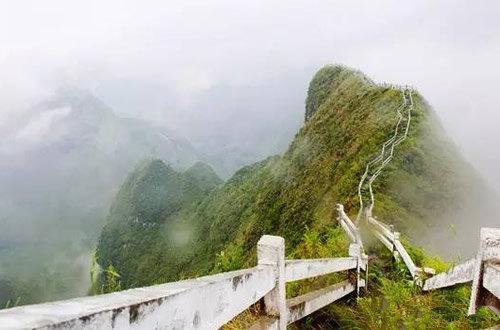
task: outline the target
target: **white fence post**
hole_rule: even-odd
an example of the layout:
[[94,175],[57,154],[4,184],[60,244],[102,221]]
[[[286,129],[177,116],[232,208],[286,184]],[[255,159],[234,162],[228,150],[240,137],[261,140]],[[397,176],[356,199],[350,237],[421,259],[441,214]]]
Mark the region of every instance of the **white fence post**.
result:
[[[361,277],[361,268],[366,272],[366,279],[368,275],[367,264],[367,259],[364,250],[361,236],[359,230],[352,222],[345,213],[344,209],[342,204],[337,204],[336,209],[338,213],[337,219],[340,224],[348,235],[352,243],[349,246],[349,256],[357,258],[357,265],[356,269],[357,275],[357,283],[356,292],[359,297],[361,287],[366,287],[367,280],[362,280]],[[365,214],[369,214],[369,210],[367,209]]]
[[285,285],[285,245],[283,237],[263,235],[258,242],[257,248],[258,266],[271,266],[275,268],[276,283],[275,288],[264,297],[265,309],[267,314],[278,317],[278,330],[286,330],[287,318],[286,296]]
[[500,314],[500,297],[495,296],[494,294],[483,287],[483,280],[484,270],[489,263],[498,264],[500,261],[500,229],[496,228],[481,228],[480,237],[480,247],[477,255],[471,293],[468,315],[475,314],[478,307],[481,306],[487,306],[494,310],[498,314]]
[[349,246],[349,255],[357,258],[356,274],[357,278],[356,283],[356,293],[358,297],[360,294],[361,280],[360,275],[361,261],[362,263],[361,257],[362,259],[362,251],[360,245],[355,243],[351,243]]
[[393,256],[396,261],[400,261],[400,257],[399,252],[398,252],[394,243],[395,240],[399,240],[399,233],[395,231],[395,228],[393,224],[389,225],[390,230],[393,236],[393,243],[392,241],[393,248],[392,250]]

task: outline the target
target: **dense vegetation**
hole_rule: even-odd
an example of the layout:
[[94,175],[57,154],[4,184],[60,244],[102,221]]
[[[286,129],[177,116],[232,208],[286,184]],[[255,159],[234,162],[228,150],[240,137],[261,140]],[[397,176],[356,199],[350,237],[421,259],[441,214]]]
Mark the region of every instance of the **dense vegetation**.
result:
[[184,168],[193,164],[200,154],[192,145],[169,130],[148,121],[121,117],[91,92],[74,87],[64,86],[26,110],[26,114],[13,121],[9,130],[1,130],[0,151],[0,307],[70,298],[85,295],[89,285],[88,277],[89,261],[117,189],[128,174],[144,157],[153,155],[166,161],[176,168]]
[[[346,239],[335,223],[334,204],[342,202],[348,213],[355,214],[357,210],[357,185],[365,164],[377,151],[380,144],[388,137],[396,122],[395,109],[402,103],[402,94],[398,89],[376,85],[362,73],[338,66],[327,66],[319,71],[311,83],[306,104],[306,121],[284,155],[272,157],[241,169],[223,185],[210,185],[213,190],[206,194],[192,194],[193,198],[185,198],[183,175],[166,169],[162,162],[155,161],[132,174],[122,188],[112,209],[107,227],[102,234],[97,251],[97,261],[105,270],[112,266],[121,277],[121,287],[146,285],[214,272],[225,271],[253,265],[255,261],[255,244],[262,234],[273,234],[285,237],[288,255],[297,258],[347,255]],[[393,223],[412,238],[431,229],[447,226],[438,220],[463,205],[467,193],[481,189],[481,182],[446,137],[429,107],[418,93],[414,93],[414,106],[409,138],[398,147],[396,157],[374,186],[377,195],[376,216]],[[462,328],[490,325],[494,318],[487,311],[474,318],[466,318],[463,303],[466,289],[457,289],[423,296],[405,280],[404,267],[392,265],[389,255],[375,260],[371,275],[371,293],[356,302],[350,300],[342,307],[332,306],[305,321],[324,327],[328,324],[353,328],[395,328],[417,324],[441,326],[452,321]],[[287,289],[289,295],[295,295],[315,285],[339,279],[335,276],[320,281],[293,283]],[[414,248],[412,254],[420,263],[435,266],[440,263]],[[101,286],[106,286],[107,277],[103,273]],[[478,223],[468,224],[478,230]]]
[[[165,223],[165,219],[171,217],[179,211],[200,199],[222,182],[207,164],[197,163],[183,173],[179,173],[159,160],[148,160],[139,165],[128,178],[119,191],[116,199],[111,208],[107,223],[102,232],[96,256],[105,270],[104,277],[110,272],[116,274],[115,266],[123,286],[127,287],[139,285],[147,281],[154,281],[158,275],[150,265],[171,264],[176,257],[167,252],[174,250],[176,245],[190,239],[190,233],[180,227],[163,228],[164,225],[174,225],[171,220]],[[176,236],[167,236],[173,232]],[[104,287],[109,287],[107,282]]]

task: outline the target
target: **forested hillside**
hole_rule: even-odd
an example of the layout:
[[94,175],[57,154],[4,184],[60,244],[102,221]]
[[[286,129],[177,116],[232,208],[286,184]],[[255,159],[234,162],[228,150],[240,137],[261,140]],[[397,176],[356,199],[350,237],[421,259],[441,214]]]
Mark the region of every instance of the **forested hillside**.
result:
[[[131,174],[118,195],[97,248],[97,262],[105,269],[113,266],[120,277],[122,287],[141,286],[249,266],[255,264],[255,245],[261,234],[271,234],[286,237],[287,254],[295,258],[337,256],[345,253],[346,239],[336,225],[334,209],[336,203],[343,203],[348,213],[355,215],[358,210],[357,187],[367,161],[372,158],[393,130],[397,120],[396,109],[402,102],[402,92],[394,88],[376,84],[360,72],[340,66],[327,66],[319,70],[311,82],[306,103],[306,121],[284,154],[272,157],[241,169],[223,185],[212,185],[202,193],[185,193],[184,175],[168,169],[157,160]],[[414,104],[409,136],[397,149],[395,158],[374,184],[377,202],[374,214],[388,223],[392,223],[413,242],[430,232],[449,229],[448,218],[468,207],[469,196],[481,194],[489,190],[447,137],[430,107],[419,94],[413,93]],[[416,324],[439,327],[453,321],[456,327],[474,327],[487,325],[495,320],[487,311],[469,319],[465,317],[467,290],[463,288],[422,296],[404,280],[404,268],[391,265],[388,255],[374,260],[371,274],[373,286],[370,295],[357,301],[347,301],[347,307],[330,308],[327,314],[318,313],[306,321],[325,327],[342,325],[357,328],[380,328],[384,323],[394,328]],[[476,233],[488,219],[470,219],[452,224],[457,234]],[[447,266],[417,249],[411,249],[416,262],[442,269]],[[300,293],[309,283],[301,283],[287,287],[289,295]],[[109,279],[104,272],[99,285],[104,286]],[[378,276],[383,271],[390,280],[380,280]],[[464,252],[475,248],[471,245],[462,247]]]
[[185,168],[192,165],[199,157],[198,152],[185,140],[174,135],[169,131],[150,122],[128,118],[122,118],[89,91],[66,86],[26,111],[22,117],[0,133],[0,308],[14,304],[25,304],[73,297],[83,295],[88,291],[88,272],[92,248],[96,242],[114,196],[120,184],[137,163],[147,157],[154,156],[168,162],[177,168]]

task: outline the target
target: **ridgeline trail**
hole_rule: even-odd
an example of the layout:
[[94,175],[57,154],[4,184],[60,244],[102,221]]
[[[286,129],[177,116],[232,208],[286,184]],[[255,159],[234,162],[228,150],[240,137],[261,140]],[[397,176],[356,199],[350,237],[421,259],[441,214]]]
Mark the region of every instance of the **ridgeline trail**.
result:
[[[347,257],[308,259],[286,259],[284,237],[265,235],[261,236],[257,244],[257,263],[255,267],[186,280],[127,290],[112,293],[7,309],[0,311],[0,329],[159,329],[217,329],[229,322],[252,306],[259,306],[257,320],[250,329],[276,329],[285,330],[287,326],[330,304],[334,303],[352,293],[359,295],[367,291],[368,283],[368,257],[365,253],[361,235],[358,227],[361,219],[366,219],[371,233],[392,252],[394,259],[403,261],[412,278],[412,287],[427,291],[473,282],[468,314],[474,314],[479,306],[487,306],[500,315],[500,229],[482,227],[480,236],[481,242],[476,258],[457,265],[446,272],[435,275],[434,269],[417,266],[400,241],[400,234],[391,227],[373,217],[375,198],[372,184],[394,157],[395,148],[407,138],[411,120],[413,107],[412,88],[388,85],[402,93],[402,104],[396,108],[396,124],[391,137],[382,144],[380,153],[367,163],[358,186],[359,205],[358,220],[355,224],[344,211],[343,205],[337,204],[337,220],[349,240]],[[286,292],[286,283],[309,279],[340,272],[348,272],[343,281],[287,299]],[[355,190],[355,181],[350,191]],[[408,273],[401,278],[408,279]]]
[[373,159],[367,163],[365,171],[362,176],[358,186],[359,210],[356,222],[359,224],[360,219],[364,216],[371,217],[375,202],[372,185],[387,164],[389,164],[393,157],[395,148],[407,138],[411,120],[411,113],[413,105],[412,92],[412,88],[406,87],[396,87],[402,92],[403,103],[396,109],[397,115],[397,122],[392,137],[383,143],[380,153]]

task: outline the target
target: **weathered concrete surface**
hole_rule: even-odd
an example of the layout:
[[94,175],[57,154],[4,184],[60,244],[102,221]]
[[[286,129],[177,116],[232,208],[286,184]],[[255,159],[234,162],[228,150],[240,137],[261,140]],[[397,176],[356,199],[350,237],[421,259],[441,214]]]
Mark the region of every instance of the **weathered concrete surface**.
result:
[[476,259],[474,258],[468,260],[453,267],[446,272],[438,274],[426,280],[423,287],[424,291],[432,290],[452,286],[457,284],[466,283],[472,281],[474,272],[474,268],[476,264]]
[[355,243],[350,243],[349,246],[348,251],[348,255],[351,257],[358,257],[363,255],[363,250],[361,246],[359,244]]
[[368,220],[371,225],[377,230],[385,236],[388,240],[392,242],[395,238],[394,234],[388,226],[380,222],[374,218],[373,217],[369,217]]
[[337,219],[341,226],[344,230],[352,243],[357,243],[359,238],[357,234],[358,231],[356,227],[349,218],[345,212],[342,204],[338,204],[337,203],[336,208],[338,215]]
[[420,269],[416,266],[404,247],[401,242],[397,239],[395,239],[393,243],[396,251],[398,252],[400,257],[402,258],[404,263],[405,263],[413,278],[413,279],[417,279]]
[[302,259],[294,260],[285,260],[285,274],[286,282],[296,281],[299,280],[328,274],[357,268],[358,257],[344,257],[342,258],[309,259],[301,260]]
[[483,281],[483,287],[489,291],[499,299],[500,299],[500,264],[488,264],[484,266]]
[[[257,244],[258,267],[160,285],[123,291],[110,294],[13,308],[0,311],[0,329],[217,329],[264,297],[267,321],[258,323],[264,328],[285,330],[286,326],[360,288],[368,284],[360,278],[360,268],[368,269],[368,265],[360,244],[352,243],[349,249],[350,257],[338,258],[294,260],[285,261],[285,245],[282,237],[264,235]],[[481,246],[477,257],[454,267],[446,273],[439,274],[425,281],[424,290],[431,290],[474,280],[469,312],[475,313],[477,306],[489,306],[500,314],[500,229],[483,228],[481,232]],[[285,301],[285,282],[303,279],[355,268],[358,276],[356,285],[347,281]],[[374,232],[387,241],[392,250],[396,248],[411,270],[419,271],[397,238],[393,242],[373,227]]]
[[356,287],[355,285],[348,281],[343,281],[343,282],[315,291],[287,300],[288,316],[288,325],[324,307],[341,298],[354,291]]
[[361,286],[366,287],[366,285],[361,285],[361,280],[360,278],[361,274],[361,270],[367,271],[368,263],[368,259],[364,252],[364,249],[361,235],[359,229],[350,219],[345,212],[342,204],[337,204],[336,207],[338,214],[338,221],[348,236],[351,242],[349,246],[349,256],[357,258],[356,272],[357,280],[357,287],[356,291],[358,296],[359,296]]
[[375,236],[391,251],[393,251],[394,247],[391,241],[390,241],[381,233],[377,230],[373,228],[371,230],[374,235]]
[[344,231],[348,236],[351,242],[355,243],[356,241],[356,236],[349,227],[349,226],[344,220],[340,219],[339,222],[341,226],[344,230]]
[[269,315],[278,317],[277,326],[279,330],[286,330],[286,319],[287,311],[286,306],[285,275],[285,243],[283,237],[264,235],[259,240],[257,246],[257,251],[258,265],[270,267],[274,269],[273,288],[269,293],[264,296],[265,310]]
[[481,239],[482,243],[483,253],[482,257],[483,261],[487,261],[500,262],[500,228],[481,228]]
[[257,301],[273,289],[275,284],[275,272],[271,267],[259,266],[258,267],[189,280],[142,288],[134,289],[98,296],[80,298],[63,301],[18,307],[0,311],[0,329],[166,329],[217,329]]
[[482,303],[491,309],[499,315],[500,315],[500,264],[493,264],[489,263],[484,266],[483,281],[483,287],[487,290],[483,290],[483,299]]
[[[0,311],[0,329],[188,329],[216,329],[223,325],[256,302],[263,298],[266,312],[269,317],[260,325],[268,328],[286,330],[286,324],[298,319],[336,300],[354,290],[354,285],[346,282],[317,291],[291,300],[291,304],[287,307],[285,288],[286,280],[297,280],[360,267],[361,254],[351,257],[303,260],[290,260],[285,263],[285,245],[282,237],[264,235],[259,241],[257,247],[258,267],[159,285],[122,291],[110,294],[14,308]],[[290,306],[293,312],[293,319],[288,319]],[[359,280],[360,286],[365,285]]]
[[351,220],[345,212],[342,204],[337,204],[336,207],[338,214],[337,220],[348,236],[352,244],[356,244],[360,246],[363,251],[363,244],[360,232],[358,228]]
[[357,258],[359,268],[365,271],[368,263],[368,256],[364,253],[363,248],[363,247],[356,243],[350,243],[348,253],[350,257],[354,257]]
[[419,276],[422,270],[418,267],[417,267],[404,247],[400,241],[400,234],[394,231],[392,227],[390,227],[383,223],[377,220],[372,217],[368,217],[368,221],[372,227],[372,232],[389,250],[393,252],[396,259],[401,258],[407,267],[411,274],[414,280],[419,280]]
[[[481,228],[480,239],[480,247],[476,258],[478,261],[475,266],[473,281],[471,291],[471,296],[468,313],[470,315],[475,314],[478,307],[481,306],[490,306],[495,312],[500,313],[500,302],[497,296],[484,288],[484,270],[489,268],[489,265],[492,265],[500,263],[500,228]],[[491,269],[490,272],[492,272],[496,269]],[[487,275],[491,276],[491,273]]]

